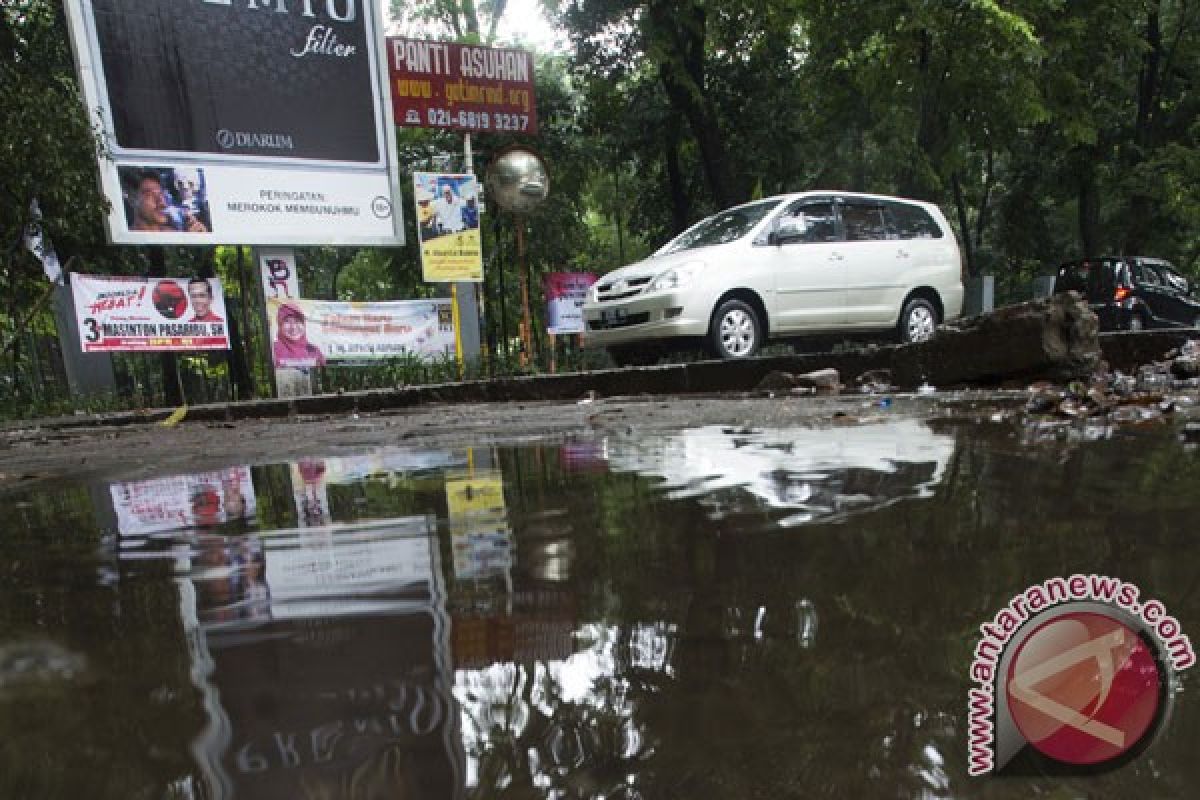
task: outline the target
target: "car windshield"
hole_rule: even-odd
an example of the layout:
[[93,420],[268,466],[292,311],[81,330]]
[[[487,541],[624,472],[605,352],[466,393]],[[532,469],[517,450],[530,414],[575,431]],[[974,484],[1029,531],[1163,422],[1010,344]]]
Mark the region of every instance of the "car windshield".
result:
[[770,200],[743,206],[723,211],[704,220],[677,238],[657,253],[663,255],[691,249],[726,243],[739,239],[751,231],[764,216],[779,205],[780,200]]
[[1067,263],[1061,267],[1056,280],[1055,289],[1058,293],[1073,290],[1092,298],[1105,297],[1109,296],[1120,282],[1120,272],[1122,268],[1122,262],[1110,258]]

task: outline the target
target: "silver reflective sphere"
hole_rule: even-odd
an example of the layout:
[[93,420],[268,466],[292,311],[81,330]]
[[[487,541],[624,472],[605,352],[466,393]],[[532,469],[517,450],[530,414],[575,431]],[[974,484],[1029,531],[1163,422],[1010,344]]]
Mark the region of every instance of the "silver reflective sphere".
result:
[[507,151],[496,158],[488,168],[486,179],[490,199],[495,201],[501,208],[514,213],[529,213],[545,199],[549,190],[548,174],[544,163],[538,155],[530,150],[515,148]]

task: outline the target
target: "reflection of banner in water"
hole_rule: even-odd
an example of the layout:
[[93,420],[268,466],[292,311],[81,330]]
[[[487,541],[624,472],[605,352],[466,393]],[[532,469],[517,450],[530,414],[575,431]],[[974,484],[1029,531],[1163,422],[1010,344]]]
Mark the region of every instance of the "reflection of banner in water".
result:
[[330,523],[332,519],[326,488],[326,461],[319,459],[303,459],[289,466],[294,503],[297,511],[298,523],[299,527],[316,527]]
[[[455,345],[452,302],[442,298],[372,303],[355,303],[297,299],[284,301],[271,297],[267,302],[270,334],[275,352],[306,349],[309,344],[327,361],[363,361],[411,356],[427,360],[450,357],[455,354]],[[303,338],[292,343],[280,339],[280,307],[285,303],[303,314]],[[319,360],[314,352],[311,361],[304,363],[287,361],[287,366],[315,366]]]
[[134,536],[181,528],[214,525],[238,519],[253,518],[256,511],[256,498],[249,468],[242,466],[211,472],[160,478],[143,481],[119,483],[110,486],[110,492],[117,518],[119,532],[123,535]]
[[451,532],[455,574],[460,579],[474,579],[497,575],[504,576],[506,580],[513,565],[513,547],[504,496],[502,474],[498,471],[485,471],[470,475],[461,473],[447,476],[445,483],[449,524]]
[[311,527],[327,524],[333,521],[327,491],[328,485],[343,485],[357,483],[376,478],[385,478],[392,481],[403,475],[464,464],[465,457],[443,450],[416,450],[389,448],[362,455],[321,459],[303,459],[289,466],[295,506],[300,527]]

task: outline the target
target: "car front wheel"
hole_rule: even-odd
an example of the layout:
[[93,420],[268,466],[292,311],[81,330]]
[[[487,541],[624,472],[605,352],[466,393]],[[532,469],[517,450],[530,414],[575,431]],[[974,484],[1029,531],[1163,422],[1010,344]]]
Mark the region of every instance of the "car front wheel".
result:
[[731,299],[722,304],[713,315],[709,335],[709,344],[714,354],[721,359],[738,359],[752,357],[762,345],[762,324],[755,310],[745,302],[737,299]]
[[937,312],[931,302],[923,298],[917,297],[909,300],[904,307],[900,316],[898,333],[902,343],[913,343],[926,341],[933,336],[938,324],[938,317]]

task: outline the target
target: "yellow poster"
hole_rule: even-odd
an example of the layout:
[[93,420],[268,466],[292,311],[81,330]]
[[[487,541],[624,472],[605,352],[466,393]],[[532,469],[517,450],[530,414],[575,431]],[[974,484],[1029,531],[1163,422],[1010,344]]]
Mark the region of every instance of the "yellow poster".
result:
[[505,513],[505,503],[502,477],[498,471],[484,471],[474,476],[460,475],[448,475],[445,482],[448,510],[448,516],[452,519],[474,514],[483,514],[487,512]]
[[477,180],[473,174],[414,173],[414,189],[423,278],[426,282],[482,282],[483,275]]

